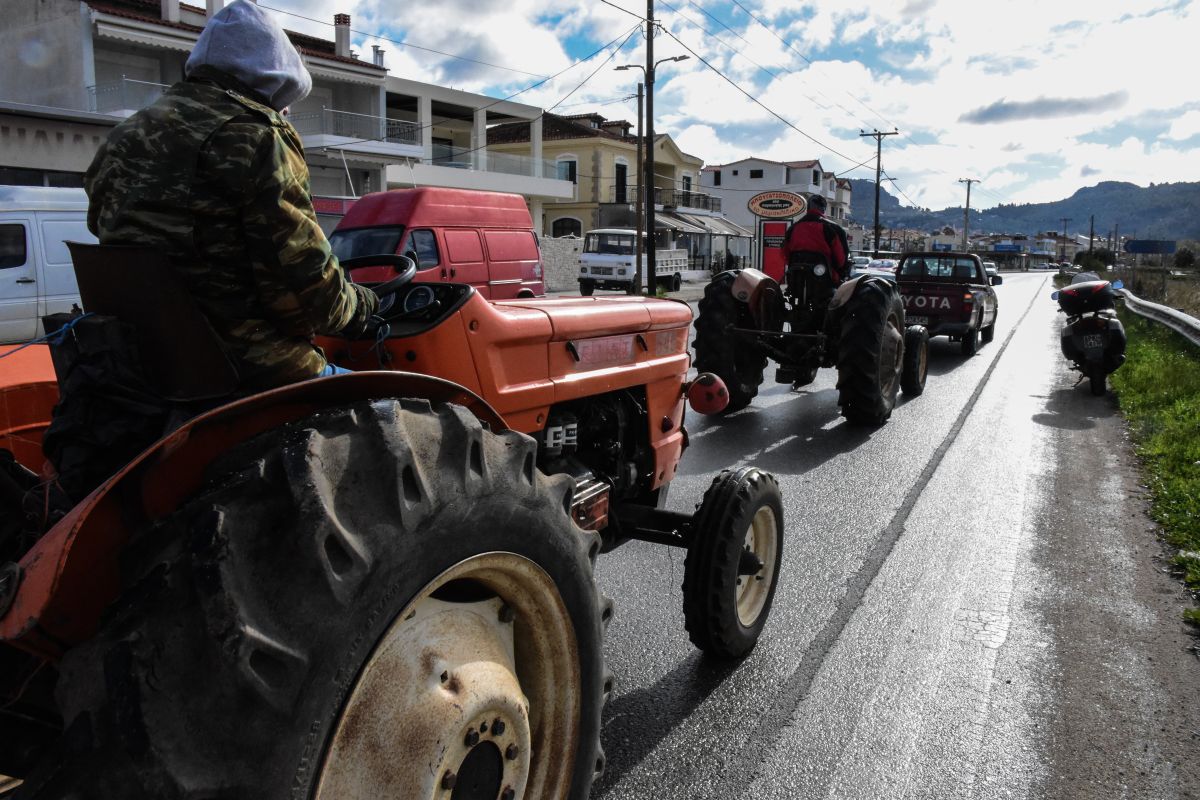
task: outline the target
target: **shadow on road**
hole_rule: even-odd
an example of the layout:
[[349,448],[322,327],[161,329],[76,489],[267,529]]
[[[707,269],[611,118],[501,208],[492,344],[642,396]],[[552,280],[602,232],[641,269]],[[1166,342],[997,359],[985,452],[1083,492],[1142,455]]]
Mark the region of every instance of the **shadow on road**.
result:
[[601,793],[633,769],[673,731],[682,724],[737,667],[737,663],[729,664],[710,661],[697,652],[688,657],[652,685],[614,698],[606,707],[603,715],[601,741],[609,755],[602,780],[594,788],[594,792]]
[[840,454],[854,449],[870,438],[876,428],[855,426],[844,421],[829,425],[840,417],[836,388],[815,391],[796,391],[781,402],[764,409],[751,408],[729,417],[708,422],[702,430],[704,446],[691,449],[682,462],[681,475],[706,475],[739,462],[749,463],[781,475],[802,475]]
[[1096,420],[1112,417],[1119,413],[1115,398],[1111,393],[1103,397],[1096,397],[1090,394],[1089,381],[1085,380],[1074,386],[1056,389],[1046,396],[1045,411],[1033,415],[1031,419],[1036,423],[1064,430],[1084,430],[1097,427]]

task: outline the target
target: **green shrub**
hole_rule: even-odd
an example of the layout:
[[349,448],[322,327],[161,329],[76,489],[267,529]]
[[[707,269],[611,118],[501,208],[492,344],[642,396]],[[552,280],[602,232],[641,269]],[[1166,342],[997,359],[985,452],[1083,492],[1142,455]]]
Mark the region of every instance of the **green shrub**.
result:
[[[1180,551],[1174,560],[1190,590],[1200,591],[1200,349],[1168,329],[1124,311],[1121,315],[1128,334],[1127,361],[1110,379],[1133,434],[1137,453],[1144,463],[1152,500],[1152,516],[1163,528],[1167,541]],[[1194,609],[1188,618],[1200,623],[1200,611]]]

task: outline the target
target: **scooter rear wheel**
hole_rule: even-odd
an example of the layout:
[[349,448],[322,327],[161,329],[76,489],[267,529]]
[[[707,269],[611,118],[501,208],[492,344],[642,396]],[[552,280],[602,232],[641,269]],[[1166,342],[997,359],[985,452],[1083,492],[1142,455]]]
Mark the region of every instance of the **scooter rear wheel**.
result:
[[1091,394],[1095,396],[1103,396],[1107,393],[1106,380],[1106,373],[1103,366],[1097,365],[1090,368],[1088,372]]

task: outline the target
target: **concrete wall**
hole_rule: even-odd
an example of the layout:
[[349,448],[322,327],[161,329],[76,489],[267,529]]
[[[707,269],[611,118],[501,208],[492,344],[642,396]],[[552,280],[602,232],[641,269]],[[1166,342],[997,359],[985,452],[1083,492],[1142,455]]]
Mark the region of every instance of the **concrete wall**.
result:
[[85,172],[99,147],[111,130],[111,126],[77,123],[0,113],[0,166],[70,172]]
[[77,0],[10,0],[0,4],[4,20],[0,27],[0,99],[26,103],[76,109],[87,109],[86,85],[90,76],[85,73],[85,61],[90,65],[90,29],[84,27],[85,6]]
[[579,258],[583,248],[583,239],[563,238],[557,239],[544,236],[540,238],[544,280],[548,291],[578,291]]

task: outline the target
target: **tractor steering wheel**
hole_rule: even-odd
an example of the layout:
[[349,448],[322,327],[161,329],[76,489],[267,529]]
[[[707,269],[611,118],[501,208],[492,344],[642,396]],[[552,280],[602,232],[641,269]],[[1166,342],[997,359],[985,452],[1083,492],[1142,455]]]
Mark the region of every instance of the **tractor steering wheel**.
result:
[[395,300],[395,293],[412,281],[418,269],[416,262],[408,256],[382,254],[342,260],[340,264],[347,269],[369,266],[390,265],[398,272],[396,276],[380,284],[375,285],[371,288],[380,299],[380,305],[377,313],[382,314],[391,308]]

